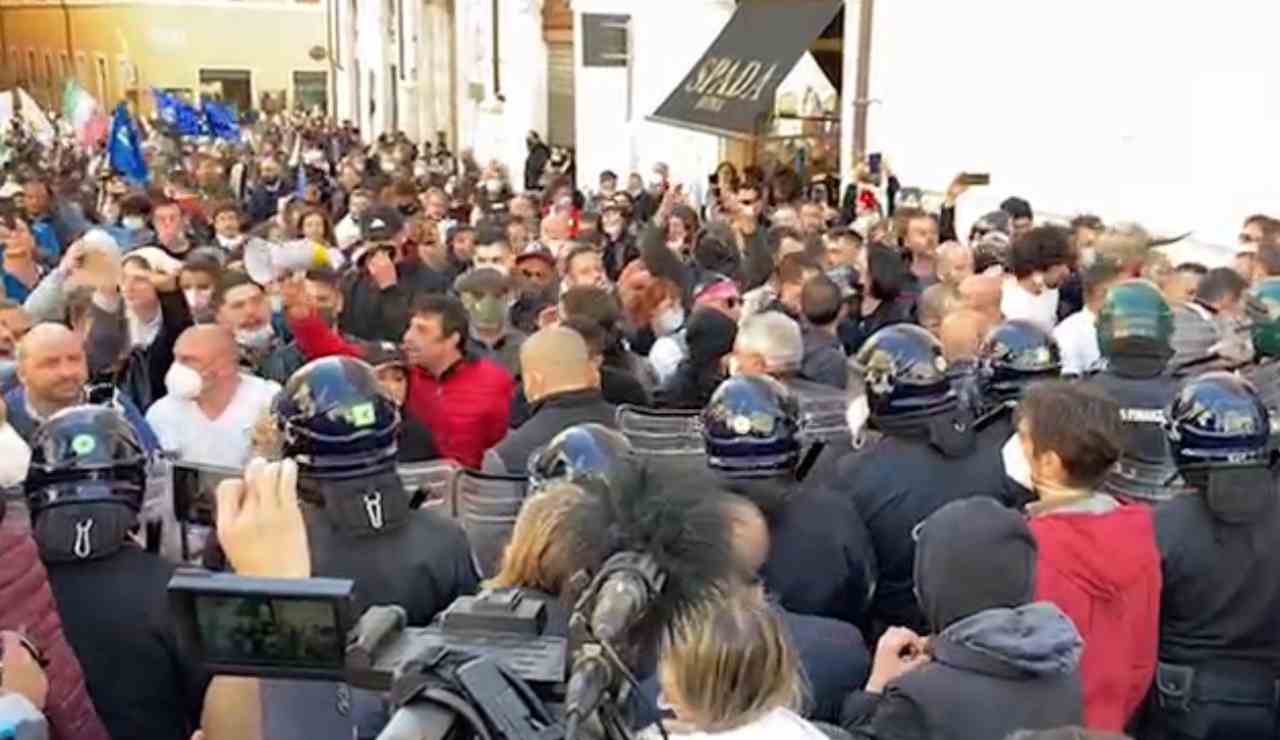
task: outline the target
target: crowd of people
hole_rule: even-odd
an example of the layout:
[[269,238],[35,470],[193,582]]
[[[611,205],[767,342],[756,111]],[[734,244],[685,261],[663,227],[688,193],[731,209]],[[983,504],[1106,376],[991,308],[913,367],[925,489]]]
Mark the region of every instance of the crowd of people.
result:
[[[202,563],[250,576],[352,578],[358,606],[396,604],[425,626],[458,598],[485,589],[513,589],[546,607],[549,633],[567,637],[578,583],[623,545],[655,549],[667,572],[665,595],[622,651],[640,683],[629,706],[637,731],[656,722],[671,736],[742,738],[1271,738],[1280,720],[1280,525],[1272,432],[1280,411],[1280,219],[1249,216],[1231,265],[1172,264],[1147,230],[1083,215],[1066,224],[1040,223],[1027,200],[1013,196],[957,234],[968,178],[957,177],[934,213],[887,168],[858,165],[841,196],[783,164],[717,168],[707,203],[692,202],[664,165],[580,184],[570,156],[530,134],[524,173],[395,133],[365,144],[352,126],[298,116],[263,119],[236,144],[148,136],[149,182],[134,182],[69,144],[15,146],[0,192],[1,483],[17,491],[0,532],[0,735],[78,740],[375,737],[387,718],[380,698],[341,686],[211,676],[179,639],[165,588],[177,565],[144,542],[148,475],[156,458],[247,471],[217,490],[216,530]],[[529,488],[513,527],[478,535],[406,490],[396,466],[442,460]],[[620,421],[623,406],[699,430],[698,456],[646,456]],[[818,438],[814,409],[833,406],[846,428]],[[477,556],[482,535],[502,553],[492,568]]]

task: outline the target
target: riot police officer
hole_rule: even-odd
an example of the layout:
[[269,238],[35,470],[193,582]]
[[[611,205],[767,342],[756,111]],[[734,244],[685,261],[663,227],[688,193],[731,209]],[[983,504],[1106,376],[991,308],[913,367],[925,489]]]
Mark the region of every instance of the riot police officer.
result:
[[833,486],[851,499],[870,532],[879,568],[878,585],[871,615],[878,626],[906,626],[918,631],[927,629],[913,592],[914,528],[935,510],[952,501],[978,495],[993,496],[1009,506],[1018,503],[1009,498],[999,448],[1008,440],[994,437],[988,440],[975,430],[972,412],[961,403],[951,381],[939,341],[916,325],[899,324],[881,328],[866,341],[854,361],[860,376],[872,427],[884,435],[863,450],[845,455]]
[[186,739],[197,726],[208,676],[178,645],[166,589],[175,566],[137,546],[129,534],[137,527],[147,481],[147,455],[137,433],[118,409],[99,406],[73,406],[52,415],[32,432],[30,466],[24,486],[34,536],[45,564],[67,637],[82,665],[88,690],[110,735],[117,738]]
[[401,420],[396,404],[382,392],[371,366],[355,358],[333,357],[315,360],[295,372],[273,403],[273,416],[281,427],[285,454],[298,464],[298,490],[306,524],[315,575],[354,579],[358,609],[374,604],[398,604],[406,609],[411,624],[423,626],[458,597],[475,592],[478,582],[466,536],[459,526],[431,511],[409,509],[410,498],[396,472],[397,437]]
[[[977,427],[983,439],[1003,440],[1002,460],[1006,473],[1005,485],[1007,498],[1018,508],[1036,500],[1029,480],[1019,480],[1019,472],[1026,469],[1021,446],[1017,439],[1013,413],[1028,387],[1038,381],[1060,377],[1062,367],[1061,354],[1056,340],[1036,324],[1022,320],[1009,320],[994,327],[979,347],[977,380],[980,411]],[[964,390],[956,388],[963,396]]]
[[1265,315],[1255,316],[1251,326],[1251,339],[1255,354],[1255,363],[1242,370],[1242,374],[1251,382],[1270,414],[1274,424],[1280,421],[1280,360],[1280,304],[1280,276],[1265,279],[1256,284],[1250,293],[1251,297],[1264,311]]
[[804,485],[805,474],[821,445],[806,446],[801,430],[799,402],[785,386],[768,376],[742,375],[729,378],[716,389],[701,417],[708,466],[730,490],[753,501],[765,515],[771,547],[761,573],[767,588],[789,611],[836,618],[865,628],[869,603],[875,588],[875,554],[864,524],[849,500],[816,484]]
[[615,490],[624,462],[633,455],[632,447],[626,437],[616,430],[596,422],[571,426],[557,434],[552,440],[532,454],[528,463],[531,491],[536,491],[555,481],[564,481],[578,484],[590,491]]
[[1280,617],[1280,510],[1268,412],[1249,382],[1227,372],[1211,372],[1186,382],[1167,410],[1169,440],[1177,467],[1195,493],[1176,497],[1159,505],[1155,514],[1156,539],[1161,553],[1164,585],[1160,611],[1159,665],[1142,737],[1157,740],[1215,740],[1274,737],[1280,718]]
[[1174,352],[1170,342],[1173,331],[1173,318],[1171,310],[1156,286],[1146,280],[1129,280],[1111,287],[1098,313],[1097,328],[1099,348],[1106,367],[1086,381],[1099,385],[1120,407],[1121,419],[1129,435],[1122,457],[1099,488],[1104,492],[1128,501],[1150,502],[1162,500],[1181,490],[1163,429],[1165,409],[1174,396],[1178,384],[1166,367]]
[[1061,354],[1057,343],[1052,336],[1033,322],[1022,320],[1008,320],[994,327],[984,340],[979,350],[979,361],[982,392],[985,410],[1008,410],[1014,408],[1027,388],[1037,381],[1060,377],[1062,367]]

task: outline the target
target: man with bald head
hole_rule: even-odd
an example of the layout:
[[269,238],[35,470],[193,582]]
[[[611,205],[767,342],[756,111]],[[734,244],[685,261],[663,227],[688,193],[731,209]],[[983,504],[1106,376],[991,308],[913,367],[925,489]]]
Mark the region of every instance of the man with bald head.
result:
[[556,326],[538,331],[525,341],[520,351],[521,378],[532,413],[528,420],[510,433],[497,445],[485,453],[483,468],[486,472],[525,475],[530,455],[564,429],[574,425],[595,422],[615,429],[616,407],[604,400],[600,387],[600,374],[581,335],[572,329]]
[[961,306],[980,313],[992,326],[1002,320],[1000,305],[1002,293],[1002,277],[983,274],[970,276],[961,282],[959,288]]
[[[89,375],[86,356],[81,337],[62,324],[47,322],[32,327],[18,344],[16,360],[19,385],[5,394],[4,400],[9,412],[9,423],[28,442],[41,422],[62,409],[89,402],[86,391]],[[136,406],[122,394],[116,393],[113,401],[126,417],[149,452],[160,449],[157,437]]]
[[165,377],[166,395],[155,402],[148,411],[147,418],[158,435],[165,450],[174,453],[180,461],[241,469],[249,461],[251,449],[251,429],[264,410],[268,409],[280,386],[272,381],[241,373],[239,366],[239,352],[234,336],[228,329],[216,324],[204,324],[190,327],[179,336],[174,348],[174,361]]

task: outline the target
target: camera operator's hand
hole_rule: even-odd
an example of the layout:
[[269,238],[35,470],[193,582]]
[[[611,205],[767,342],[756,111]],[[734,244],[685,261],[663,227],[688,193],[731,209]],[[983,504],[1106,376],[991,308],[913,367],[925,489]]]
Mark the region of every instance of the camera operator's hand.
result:
[[17,633],[6,631],[2,633],[3,655],[3,677],[0,681],[0,689],[13,692],[21,695],[40,711],[44,709],[49,687],[49,683],[44,671],[35,658],[28,650]]
[[217,532],[219,540],[236,573],[247,576],[285,578],[308,578],[311,574],[310,557],[305,528],[297,496],[297,466],[291,459],[269,464],[260,459],[255,459],[247,466],[244,480],[226,480],[217,489]]

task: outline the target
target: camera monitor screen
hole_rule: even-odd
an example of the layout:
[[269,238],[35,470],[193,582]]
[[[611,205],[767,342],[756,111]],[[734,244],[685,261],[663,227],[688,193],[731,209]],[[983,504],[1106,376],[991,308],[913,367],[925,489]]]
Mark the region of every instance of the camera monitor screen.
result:
[[351,581],[328,579],[256,579],[204,572],[178,571],[169,587],[181,638],[211,673],[343,681],[347,633],[351,626]]

